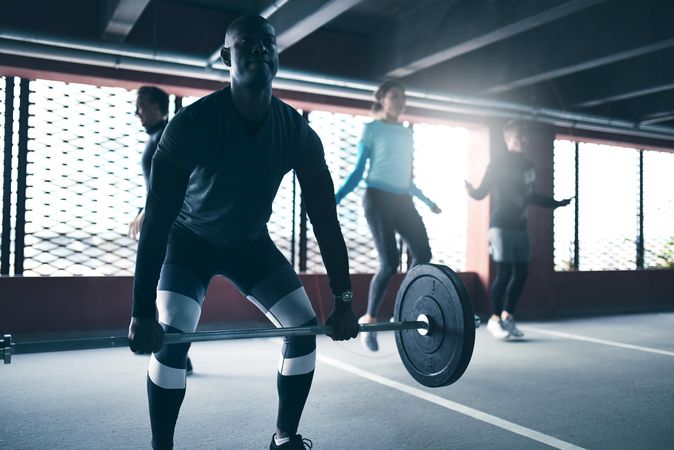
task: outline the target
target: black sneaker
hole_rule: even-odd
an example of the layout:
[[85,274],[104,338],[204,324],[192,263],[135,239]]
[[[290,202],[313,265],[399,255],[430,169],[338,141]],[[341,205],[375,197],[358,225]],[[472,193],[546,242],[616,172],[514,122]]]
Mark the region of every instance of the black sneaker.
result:
[[188,356],[186,363],[186,375],[188,376],[192,374],[193,372],[193,367],[191,361],[191,360]]
[[270,446],[270,450],[301,450],[312,449],[313,445],[312,441],[308,439],[304,438],[298,434],[291,436],[290,441],[285,443],[280,446],[277,446],[274,438],[275,434],[274,434],[271,441]]

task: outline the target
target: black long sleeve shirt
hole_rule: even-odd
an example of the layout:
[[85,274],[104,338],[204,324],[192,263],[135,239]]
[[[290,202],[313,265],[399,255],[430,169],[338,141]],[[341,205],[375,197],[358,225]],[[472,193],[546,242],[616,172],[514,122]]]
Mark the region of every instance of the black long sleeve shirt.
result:
[[166,127],[153,159],[141,238],[139,242],[134,283],[132,313],[134,317],[155,317],[155,292],[170,230],[174,223],[187,228],[208,242],[220,247],[241,248],[267,231],[266,224],[272,214],[272,203],[284,175],[292,169],[297,175],[334,294],[350,289],[348,255],[336,214],[333,183],[326,165],[321,142],[317,135],[294,109],[274,97],[264,121],[257,130],[251,132],[234,108],[229,87],[207,96],[180,111]]
[[145,182],[145,187],[149,186],[149,179],[151,168],[151,163],[161,137],[168,122],[163,120],[145,130],[148,135],[148,139],[146,142],[144,150],[141,157],[141,166],[143,175]]
[[534,192],[535,172],[532,163],[520,153],[508,151],[495,157],[489,165],[481,183],[470,195],[474,198],[479,200],[491,193],[492,201],[490,216],[490,227],[495,227],[507,229],[526,229],[528,222],[527,208],[529,204],[551,208],[558,206],[558,202],[549,197]]

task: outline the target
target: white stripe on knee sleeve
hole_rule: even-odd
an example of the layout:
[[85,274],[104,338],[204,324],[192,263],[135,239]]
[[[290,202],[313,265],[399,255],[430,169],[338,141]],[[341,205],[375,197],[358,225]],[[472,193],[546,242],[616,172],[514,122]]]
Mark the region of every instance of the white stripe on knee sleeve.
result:
[[316,357],[316,352],[314,349],[310,354],[294,358],[285,358],[282,356],[279,362],[278,372],[282,375],[287,376],[307,374],[315,369]]
[[148,370],[148,374],[152,382],[156,385],[165,389],[186,389],[186,370],[169,367],[159,362],[153,353],[150,359]]
[[278,300],[265,315],[273,322],[276,327],[296,327],[304,324],[315,318],[315,314],[307,295],[303,287],[300,287]]
[[158,290],[156,302],[159,322],[173,327],[183,332],[194,332],[199,321],[201,310],[199,303],[195,300],[182,294],[170,291]]

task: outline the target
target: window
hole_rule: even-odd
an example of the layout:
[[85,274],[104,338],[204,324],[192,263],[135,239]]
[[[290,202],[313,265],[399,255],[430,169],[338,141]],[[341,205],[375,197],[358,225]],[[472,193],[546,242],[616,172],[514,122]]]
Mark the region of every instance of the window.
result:
[[[144,204],[146,191],[140,165],[140,159],[147,137],[135,113],[135,90],[42,80],[25,81],[29,86],[27,162],[23,276],[110,276],[133,275],[137,242],[127,236],[129,223]],[[415,132],[415,183],[444,210],[440,215],[433,214],[424,203],[416,203],[428,230],[435,261],[459,270],[465,268],[466,232],[466,198],[463,181],[466,177],[469,133],[466,129],[441,125],[418,123],[413,125]],[[292,171],[283,180],[276,198],[268,227],[272,239],[297,269],[317,273],[326,272],[309,222],[306,235],[301,235],[300,189]],[[372,118],[312,110],[306,117],[322,139],[326,158],[337,187],[353,169],[362,128]],[[359,187],[343,201],[338,210],[350,257],[352,273],[374,272],[378,266],[378,259],[362,209],[363,182]],[[18,122],[19,82],[18,78],[15,87],[15,122]],[[17,173],[15,160],[12,175],[12,197],[16,197]],[[180,98],[183,107],[193,103],[198,97]],[[177,99],[171,95],[169,108],[172,117]],[[5,78],[0,85],[0,97],[4,102]],[[14,198],[11,221],[16,222],[16,202]],[[405,250],[402,246],[402,267],[406,267]],[[12,141],[15,148],[18,141],[15,136]]]
[[[465,269],[467,209],[467,197],[463,182],[467,175],[469,132],[464,128],[433,124],[417,123],[413,125],[414,131],[414,180],[416,185],[443,210],[443,214],[433,214],[427,206],[415,198],[415,203],[427,229],[433,256],[433,262],[447,265],[458,271]],[[309,114],[310,124],[319,135],[325,148],[326,158],[337,190],[355,167],[358,145],[364,124],[373,120],[368,116],[355,116],[314,111]],[[365,185],[362,181],[353,192],[343,199],[338,208],[342,229],[348,248],[352,272],[375,272],[379,266],[377,253],[372,242],[371,234],[363,213],[362,201]],[[311,245],[309,253],[307,270],[311,272],[324,272],[317,245]],[[407,256],[403,245],[402,265],[407,268]]]
[[672,176],[674,172],[674,153],[651,151],[644,151],[643,166],[644,230],[643,236],[644,242],[644,268],[674,268],[674,189],[672,189]]
[[[575,205],[573,201],[569,206],[554,209],[554,266],[557,271],[573,270],[575,262]],[[576,196],[576,175],[575,171],[576,157],[576,146],[574,142],[566,140],[555,140],[554,145],[553,163],[554,171],[553,177],[554,191],[554,198],[559,199],[570,198]]]
[[136,242],[127,236],[128,224],[144,204],[145,189],[140,167],[140,159],[146,136],[135,113],[135,92],[123,89],[41,80],[31,81],[26,204],[26,223],[24,275],[128,275],[134,272]]
[[575,195],[577,204],[569,208],[560,208],[555,211],[554,225],[555,241],[555,270],[629,270],[658,267],[671,267],[674,260],[672,253],[674,245],[674,195],[668,185],[668,181],[674,168],[674,154],[612,145],[558,139],[555,141],[554,154],[555,198],[563,198]]

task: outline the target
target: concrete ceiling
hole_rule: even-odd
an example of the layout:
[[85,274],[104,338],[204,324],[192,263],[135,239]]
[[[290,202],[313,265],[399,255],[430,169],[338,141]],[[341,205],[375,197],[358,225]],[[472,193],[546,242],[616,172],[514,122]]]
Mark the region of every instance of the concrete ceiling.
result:
[[55,40],[85,42],[102,47],[113,43],[151,51],[185,55],[208,62],[219,48],[229,21],[243,13],[263,13],[277,29],[283,69],[373,83],[392,77],[401,79],[410,89],[497,102],[511,102],[533,108],[547,108],[581,114],[596,114],[638,124],[674,126],[674,3],[670,0],[441,0],[66,0],[5,0],[0,15],[0,59],[13,52],[2,46],[9,36],[8,30]]

